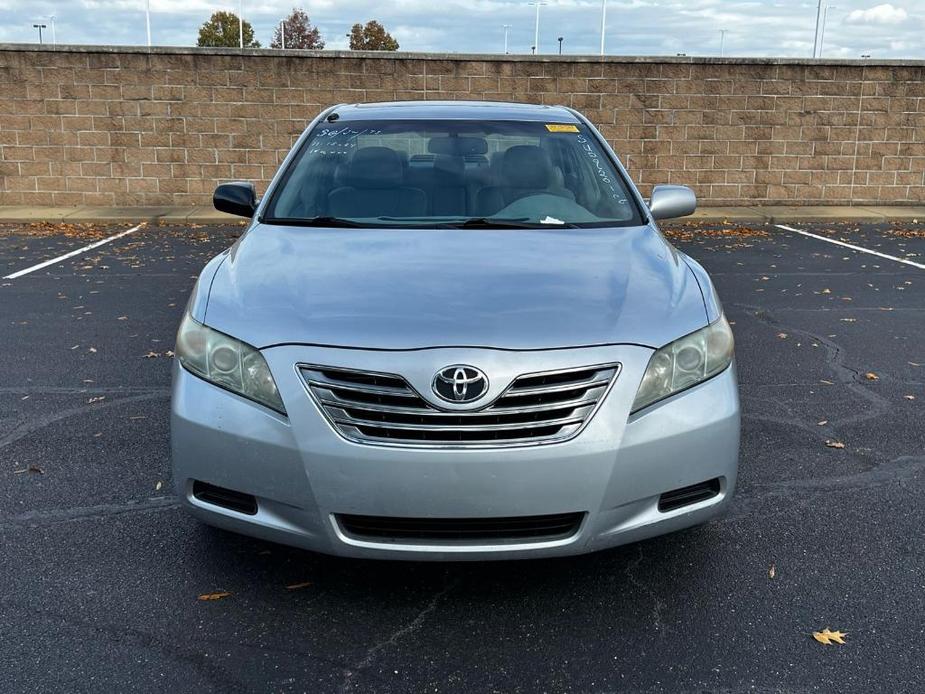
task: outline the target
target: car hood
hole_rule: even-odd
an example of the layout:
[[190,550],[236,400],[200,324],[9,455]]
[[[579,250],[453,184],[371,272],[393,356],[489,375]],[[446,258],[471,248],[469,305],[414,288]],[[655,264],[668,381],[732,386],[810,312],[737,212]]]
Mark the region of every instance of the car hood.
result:
[[604,229],[490,230],[321,229],[257,224],[233,246],[213,278],[204,319],[207,324],[259,348],[288,343],[376,349],[408,349],[445,346],[474,346],[507,349],[543,349],[626,343],[659,347],[708,323],[700,286],[681,256],[654,228],[646,227]]

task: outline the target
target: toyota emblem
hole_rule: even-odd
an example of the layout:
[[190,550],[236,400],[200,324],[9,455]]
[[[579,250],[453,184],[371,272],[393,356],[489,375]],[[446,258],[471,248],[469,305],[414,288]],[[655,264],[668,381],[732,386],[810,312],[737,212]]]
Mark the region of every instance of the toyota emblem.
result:
[[488,389],[488,379],[482,371],[469,365],[450,365],[437,372],[434,378],[432,386],[433,390],[437,396],[446,401],[456,403],[465,403],[475,401],[484,395]]

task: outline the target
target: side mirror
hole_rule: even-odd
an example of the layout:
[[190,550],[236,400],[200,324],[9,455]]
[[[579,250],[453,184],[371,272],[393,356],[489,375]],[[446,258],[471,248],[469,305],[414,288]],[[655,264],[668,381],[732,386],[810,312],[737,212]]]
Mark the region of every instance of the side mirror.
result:
[[649,203],[649,209],[652,216],[655,220],[682,217],[692,214],[696,208],[696,196],[689,187],[677,185],[656,185],[653,190]]
[[232,182],[219,185],[215,190],[213,196],[213,204],[216,210],[235,215],[249,218],[253,217],[257,204],[256,192],[253,184],[249,182]]

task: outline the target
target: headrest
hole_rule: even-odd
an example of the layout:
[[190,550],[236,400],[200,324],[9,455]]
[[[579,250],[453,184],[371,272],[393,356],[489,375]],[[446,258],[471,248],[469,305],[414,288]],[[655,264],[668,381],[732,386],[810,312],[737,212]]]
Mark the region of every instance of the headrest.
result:
[[345,183],[350,186],[360,188],[389,188],[401,186],[403,182],[403,170],[401,158],[395,150],[387,147],[372,146],[356,150],[350,161]]
[[478,155],[487,153],[488,149],[487,141],[483,138],[473,137],[435,137],[428,140],[428,153],[456,156],[461,156]]
[[438,155],[434,158],[433,167],[434,172],[437,176],[442,175],[452,177],[459,177],[463,175],[466,167],[462,158],[442,155]]
[[506,150],[502,163],[502,180],[500,185],[517,188],[548,188],[552,174],[552,166],[548,154],[538,146],[526,145],[517,145]]

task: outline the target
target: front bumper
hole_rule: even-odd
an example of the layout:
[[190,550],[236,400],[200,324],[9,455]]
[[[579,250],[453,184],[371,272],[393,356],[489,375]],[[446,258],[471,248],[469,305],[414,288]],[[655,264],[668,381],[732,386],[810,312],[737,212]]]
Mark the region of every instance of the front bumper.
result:
[[[521,353],[482,349],[436,349],[402,352],[371,352],[287,345],[263,350],[289,414],[286,418],[207,383],[175,365],[171,420],[171,446],[176,490],[189,512],[212,525],[278,542],[341,556],[400,559],[503,559],[580,554],[700,524],[723,511],[735,487],[739,442],[739,401],[734,365],[714,378],[630,417],[630,407],[652,350],[633,345]],[[448,363],[475,363],[503,383],[518,374],[620,361],[623,369],[598,411],[577,438],[561,443],[498,449],[385,447],[353,443],[336,434],[314,404],[293,365],[311,363],[428,377]],[[576,532],[566,537],[532,540],[434,542],[383,540],[350,536],[336,519],[339,514],[409,518],[491,518],[573,513],[585,514]],[[251,516],[203,501],[192,494],[195,480],[255,496],[258,510]],[[719,492],[711,498],[664,512],[657,507],[662,493],[714,479],[719,480]]]

